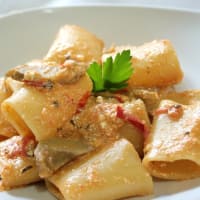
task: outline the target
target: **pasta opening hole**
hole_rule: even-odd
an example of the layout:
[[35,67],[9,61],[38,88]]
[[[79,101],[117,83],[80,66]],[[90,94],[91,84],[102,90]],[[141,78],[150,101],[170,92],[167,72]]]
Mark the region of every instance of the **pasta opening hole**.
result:
[[194,162],[190,160],[182,159],[184,160],[177,160],[173,162],[155,161],[151,162],[150,165],[151,170],[153,175],[157,177],[168,179],[183,179],[192,178],[200,176],[200,166]]
[[64,200],[64,197],[58,187],[52,183],[46,180],[45,183],[49,192],[54,195],[57,199]]
[[4,114],[6,118],[10,123],[17,131],[19,134],[24,136],[27,135],[32,134],[31,130],[28,127],[25,123],[24,121],[18,114],[10,105],[4,104],[3,109],[2,109]]

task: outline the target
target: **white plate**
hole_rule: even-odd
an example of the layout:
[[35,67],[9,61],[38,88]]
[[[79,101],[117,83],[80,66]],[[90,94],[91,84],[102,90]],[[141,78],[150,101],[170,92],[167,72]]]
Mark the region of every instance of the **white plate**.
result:
[[[183,69],[185,73],[185,78],[180,88],[200,88],[200,13],[196,13],[187,11],[169,10],[147,8],[131,7],[69,7],[67,8],[60,8],[49,10],[44,10],[34,11],[6,17],[0,19],[0,73],[1,75],[9,68],[26,62],[34,58],[40,58],[45,55],[57,32],[60,27],[65,24],[77,24],[95,33],[105,41],[107,45],[114,43],[119,44],[132,44],[136,45],[156,39],[160,39],[167,38],[171,40],[176,49]],[[159,200],[174,199],[172,200],[200,199],[200,179],[178,182],[172,181],[162,181],[155,182],[155,194],[151,196],[140,198],[132,198],[139,200],[145,200],[154,199]],[[0,200],[29,200],[53,200],[54,198],[40,185],[0,193]]]

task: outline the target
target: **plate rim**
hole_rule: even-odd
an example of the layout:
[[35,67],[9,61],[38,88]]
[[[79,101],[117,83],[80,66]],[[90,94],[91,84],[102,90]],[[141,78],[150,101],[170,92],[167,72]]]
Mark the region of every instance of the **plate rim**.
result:
[[195,14],[200,16],[200,10],[189,9],[185,8],[178,8],[154,6],[144,5],[135,5],[129,4],[131,5],[125,4],[115,4],[107,3],[109,4],[104,3],[100,3],[98,4],[80,5],[60,6],[40,7],[30,8],[19,10],[12,11],[4,14],[0,14],[0,20],[6,19],[7,18],[14,17],[19,15],[30,14],[30,13],[33,14],[37,12],[41,12],[48,13],[54,12],[59,10],[72,9],[86,9],[90,8],[99,9],[115,9],[119,8],[128,9],[139,9],[156,11],[171,12],[184,13],[191,14]]

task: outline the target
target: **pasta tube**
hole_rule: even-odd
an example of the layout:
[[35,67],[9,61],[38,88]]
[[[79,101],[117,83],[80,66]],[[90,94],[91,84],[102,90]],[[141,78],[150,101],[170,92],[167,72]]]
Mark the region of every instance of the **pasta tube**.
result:
[[200,145],[199,141],[200,137],[200,105],[198,102],[192,105],[184,105],[168,100],[162,100],[158,110],[156,110],[156,115],[153,124],[152,131],[146,143],[145,148],[145,155],[143,160],[143,164],[147,169],[151,175],[161,178],[166,179],[172,179],[176,180],[183,179],[194,178],[200,176]]
[[132,57],[132,65],[134,68],[134,72],[132,76],[129,81],[129,85],[130,89],[138,87],[146,87],[144,88],[153,87],[163,87],[172,85],[180,82],[183,77],[183,73],[180,67],[179,62],[174,49],[170,41],[166,40],[162,40],[158,41],[157,40],[147,43],[141,46],[136,47],[128,46],[117,47],[110,53],[106,53],[102,56],[104,61],[108,56],[115,56],[117,53],[130,48]]
[[144,140],[145,140],[147,135],[149,134],[150,128],[151,127],[147,112],[144,104],[142,100],[139,99],[134,101],[132,108],[130,105],[129,110],[130,108],[130,113],[134,116],[141,120],[140,121],[144,123],[145,127],[145,128],[142,133],[142,130],[140,129],[139,131],[138,127],[130,123],[125,123],[118,131],[120,135],[121,138],[125,138],[126,139],[133,144],[136,150],[142,158],[143,154]]
[[20,136],[14,136],[0,143],[0,190],[6,190],[36,182],[40,180],[34,157],[33,156],[33,149],[35,145],[33,140],[30,138],[26,137],[24,138]]
[[122,139],[107,146],[100,150],[87,155],[62,168],[51,177],[48,179],[48,183],[47,185],[49,190],[60,199],[73,200],[111,200],[123,198],[131,196],[152,194],[153,186],[152,179],[142,166],[140,159],[134,148],[131,143],[124,139]]
[[103,47],[103,41],[99,39],[94,35],[86,30],[80,27],[73,25],[65,25],[60,29],[58,34],[54,42],[50,48],[49,51],[45,57],[44,60],[57,62],[58,63],[63,64],[69,56],[71,60],[75,60],[79,62],[90,62],[94,60],[99,61],[100,61],[102,53]]
[[[5,118],[2,113],[0,109],[0,135],[6,138],[9,137],[10,137],[17,134],[16,130],[13,127]],[[12,94],[12,92],[7,88],[5,78],[0,78],[0,104]]]
[[24,86],[16,89],[12,96],[11,96],[3,102],[1,106],[3,114],[6,118],[16,129],[20,135],[29,135],[33,133],[38,141],[46,139],[56,135],[61,135],[65,133],[69,128],[67,123],[76,112],[79,107],[80,102],[82,98],[92,90],[92,83],[88,76],[85,75],[79,79],[76,83],[63,85],[56,83],[58,84],[49,85],[53,88],[43,88],[43,84],[40,89],[40,83],[35,82],[31,82],[32,85],[31,86],[24,84]]
[[104,45],[103,42],[94,35],[86,30],[80,27],[73,25],[66,25],[61,28],[55,40],[46,56],[45,55],[44,61],[49,62],[54,62],[62,65],[62,76],[66,74],[68,75],[67,81],[72,81],[78,77],[84,74],[90,63],[94,61],[100,62]]

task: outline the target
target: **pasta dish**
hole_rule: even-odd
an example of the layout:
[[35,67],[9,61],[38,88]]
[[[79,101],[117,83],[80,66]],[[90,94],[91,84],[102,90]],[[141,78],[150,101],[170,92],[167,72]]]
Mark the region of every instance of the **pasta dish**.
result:
[[176,91],[174,86],[183,80],[183,73],[174,48],[170,41],[166,39],[152,41],[139,46],[113,46],[106,49],[102,40],[85,29],[75,25],[64,25],[59,31],[54,42],[45,56],[41,59],[34,60],[10,69],[0,80],[0,190],[4,191],[34,183],[44,181],[48,190],[59,200],[108,200],[123,199],[128,197],[149,195],[153,193],[153,177],[165,180],[182,180],[195,178],[200,176],[200,115],[200,92],[196,90]]

